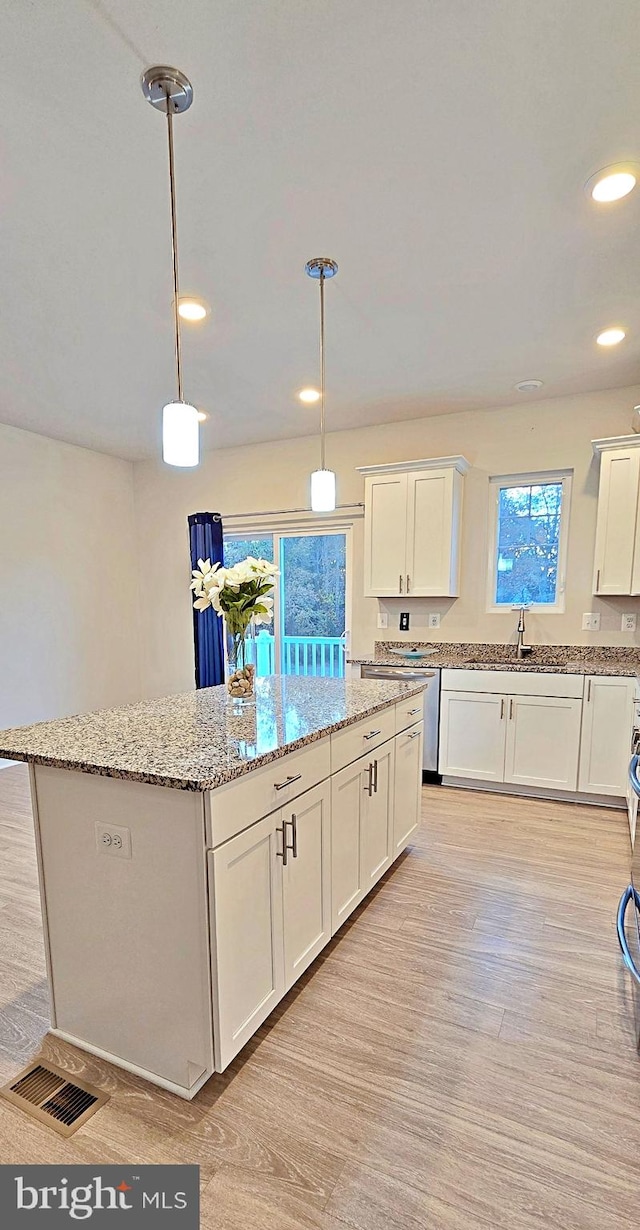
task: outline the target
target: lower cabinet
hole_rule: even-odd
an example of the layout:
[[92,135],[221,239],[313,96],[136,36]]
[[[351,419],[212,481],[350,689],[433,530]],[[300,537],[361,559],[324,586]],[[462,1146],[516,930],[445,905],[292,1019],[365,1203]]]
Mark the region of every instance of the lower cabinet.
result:
[[395,740],[390,740],[372,752],[372,767],[369,774],[364,808],[362,814],[361,846],[363,891],[365,896],[392,863],[392,841],[395,763]]
[[504,782],[535,787],[569,791],[576,790],[577,784],[582,704],[581,699],[534,696],[512,696],[505,700],[505,714],[506,746]]
[[[396,778],[395,751],[400,736],[387,742],[336,773],[331,780],[332,797],[331,828],[332,935],[336,931],[391,864],[394,857],[394,790]],[[417,793],[419,778],[413,777],[413,793]]]
[[567,790],[576,790],[577,782],[582,702],[575,698],[548,697],[460,691],[442,693],[440,772],[444,775],[490,782]]
[[400,733],[395,739],[395,773],[393,819],[393,858],[403,851],[420,822],[424,727],[422,722]]
[[583,709],[579,785],[581,791],[618,796],[625,796],[630,750],[635,680],[627,677],[591,676],[587,678]]
[[330,790],[328,781],[308,791],[289,806],[263,819],[208,854],[212,940],[213,1011],[216,1070],[223,1070],[263,1022],[282,997],[330,938]]

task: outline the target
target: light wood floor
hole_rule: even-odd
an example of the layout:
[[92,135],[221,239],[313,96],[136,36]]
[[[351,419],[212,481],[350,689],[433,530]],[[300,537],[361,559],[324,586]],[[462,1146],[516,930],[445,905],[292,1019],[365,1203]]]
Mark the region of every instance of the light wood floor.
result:
[[39,1051],[111,1092],[111,1102],[68,1142],[0,1103],[0,1162],[198,1162],[202,1169],[204,1230],[414,1230],[541,1230],[624,1230],[637,1225],[640,1200],[640,1071],[614,929],[615,906],[629,875],[626,819],[621,812],[432,788],[425,790],[420,837],[223,1077],[213,1078],[191,1105],[47,1036],[46,989],[26,772],[21,766],[0,772],[0,1080],[6,1080]]

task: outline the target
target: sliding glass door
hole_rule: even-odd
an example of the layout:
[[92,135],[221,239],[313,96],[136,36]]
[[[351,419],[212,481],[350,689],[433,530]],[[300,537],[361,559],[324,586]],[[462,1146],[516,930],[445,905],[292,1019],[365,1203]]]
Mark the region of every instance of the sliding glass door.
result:
[[320,533],[309,531],[285,532],[257,537],[224,534],[224,563],[229,566],[250,555],[276,560],[280,571],[275,599],[273,626],[259,629],[255,645],[255,662],[258,675],[275,673],[332,677],[344,677],[347,618],[347,532],[330,530]]

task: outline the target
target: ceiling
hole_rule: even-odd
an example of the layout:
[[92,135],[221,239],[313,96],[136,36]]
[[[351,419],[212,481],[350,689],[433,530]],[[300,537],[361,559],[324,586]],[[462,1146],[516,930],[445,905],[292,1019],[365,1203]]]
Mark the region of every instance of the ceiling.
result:
[[[580,0],[171,0],[0,0],[5,98],[0,150],[1,266],[0,421],[131,459],[159,455],[161,406],[175,395],[165,124],[141,97],[139,73],[152,63],[176,64],[194,83],[194,105],[175,124],[181,288],[207,299],[212,313],[202,326],[184,326],[185,395],[208,412],[204,448],[315,433],[319,412],[298,402],[295,390],[317,382],[318,285],[304,276],[304,261],[319,254],[337,258],[341,272],[327,287],[327,414],[329,430],[515,402],[514,383],[529,377],[544,380],[543,396],[623,386],[640,380],[640,189],[616,205],[595,207],[582,189],[587,177],[609,163],[640,156],[640,19],[637,0],[602,4]],[[627,341],[609,352],[595,345],[594,333],[615,322],[628,326]]]

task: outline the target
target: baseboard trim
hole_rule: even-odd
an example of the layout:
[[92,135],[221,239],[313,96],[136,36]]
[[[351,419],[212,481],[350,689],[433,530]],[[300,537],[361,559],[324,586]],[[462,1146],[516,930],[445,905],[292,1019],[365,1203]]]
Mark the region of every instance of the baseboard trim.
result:
[[522,797],[607,807],[613,810],[626,811],[626,801],[624,796],[599,795],[581,792],[563,791],[524,786],[517,787],[510,783],[496,783],[475,779],[460,778],[443,774],[441,781],[443,785],[469,790],[500,794],[515,797]]

